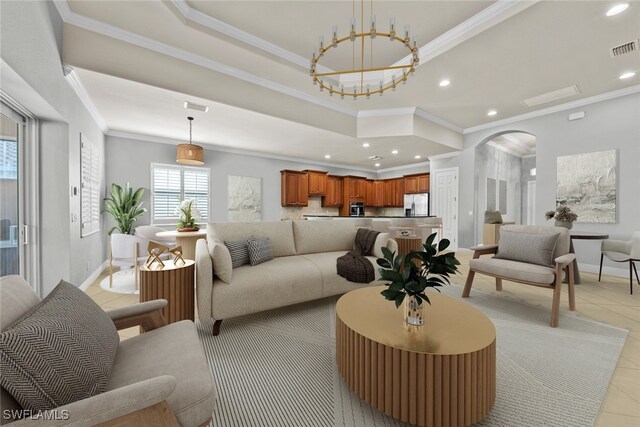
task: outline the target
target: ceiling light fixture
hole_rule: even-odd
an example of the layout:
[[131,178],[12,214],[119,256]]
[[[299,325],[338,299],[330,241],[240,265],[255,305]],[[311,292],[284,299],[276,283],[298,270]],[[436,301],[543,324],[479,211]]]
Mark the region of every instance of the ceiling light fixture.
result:
[[637,73],[631,71],[629,72],[625,72],[620,75],[619,78],[620,79],[622,80],[631,78],[635,76],[636,74]]
[[487,116],[495,116],[497,113],[497,111],[495,110],[490,110],[487,112]]
[[184,108],[189,109],[191,109],[203,112],[207,112],[209,111],[209,107],[204,105],[196,104],[189,101],[185,101],[184,104]]
[[629,3],[621,3],[612,7],[606,12],[606,16],[610,17],[618,14],[624,11],[629,7]]
[[380,167],[380,163],[375,163],[375,167]]
[[422,157],[419,155],[414,156],[415,159],[419,159]]
[[441,87],[445,87],[450,85],[450,81],[445,79],[445,80],[440,81],[439,86]]
[[[394,90],[400,82],[405,83],[408,77],[413,74],[419,62],[419,52],[416,42],[411,39],[409,26],[405,24],[404,37],[397,36],[395,26],[395,19],[391,18],[389,33],[379,32],[376,26],[376,17],[373,13],[373,2],[371,5],[368,28],[365,32],[364,0],[361,0],[360,32],[357,31],[357,21],[355,15],[355,0],[353,0],[353,15],[350,22],[350,31],[347,36],[339,37],[337,26],[333,26],[331,42],[325,46],[324,37],[320,37],[319,51],[314,51],[311,59],[310,72],[314,84],[319,86],[320,91],[328,90],[330,97],[335,93],[342,97],[352,96],[354,100],[363,96],[369,97],[374,94],[382,95],[386,91],[390,89]],[[385,38],[392,42],[398,42],[409,51],[407,64],[395,65],[384,67],[374,67],[374,46],[373,42],[377,37]],[[337,49],[339,45],[351,41],[352,51],[352,64],[338,71],[318,72],[317,67],[324,56],[332,49]],[[356,42],[360,45],[360,59],[356,61]],[[365,47],[368,39],[369,49]],[[380,50],[380,43],[376,46]],[[366,52],[369,51],[368,59]]]
[[371,145],[368,143],[364,143],[361,145],[365,148],[367,148]]
[[392,153],[393,154],[395,155],[398,154],[398,150],[393,150]]
[[324,156],[325,159],[329,159],[332,157],[328,154]]
[[204,165],[204,152],[203,147],[196,145],[192,143],[192,125],[193,117],[186,117],[189,121],[189,144],[179,144],[177,148],[177,153],[176,162],[180,164],[195,165]]

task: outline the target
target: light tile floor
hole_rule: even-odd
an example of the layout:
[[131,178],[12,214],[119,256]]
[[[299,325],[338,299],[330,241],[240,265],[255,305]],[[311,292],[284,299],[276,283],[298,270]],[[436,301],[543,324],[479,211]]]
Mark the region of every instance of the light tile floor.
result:
[[[576,286],[576,297],[577,315],[615,326],[629,329],[630,333],[625,344],[596,423],[596,427],[640,427],[640,287],[636,282],[633,296],[629,295],[629,283],[627,279],[603,275],[603,280],[599,283],[595,274],[581,272],[582,284]],[[511,299],[550,309],[552,290],[503,281],[503,292],[496,292],[494,280],[486,276],[476,275],[473,288],[485,291],[503,298]],[[106,271],[85,291],[105,309],[117,308],[138,302],[138,296],[117,294],[103,290],[98,283],[107,275]],[[471,252],[461,250],[457,255],[461,262],[460,274],[454,281],[459,284],[463,284],[468,271],[468,262],[471,257]],[[138,334],[138,328],[134,327],[119,332],[122,340]],[[567,291],[562,294],[561,312],[568,313]]]

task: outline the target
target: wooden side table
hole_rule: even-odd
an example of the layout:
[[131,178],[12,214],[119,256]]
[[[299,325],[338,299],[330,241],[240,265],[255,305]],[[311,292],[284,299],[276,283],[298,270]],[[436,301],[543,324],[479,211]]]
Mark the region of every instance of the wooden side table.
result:
[[195,248],[197,240],[202,239],[206,239],[207,235],[206,229],[204,228],[197,231],[189,232],[178,232],[177,230],[165,231],[156,233],[156,237],[167,238],[176,238],[176,245],[182,246],[183,252],[183,257],[191,259],[195,259]]
[[422,239],[419,237],[410,237],[412,236],[405,237],[399,236],[394,238],[398,244],[398,251],[405,255],[409,252],[414,251],[418,251],[422,249]]
[[149,268],[144,265],[140,267],[140,302],[150,301],[156,299],[166,299],[168,302],[167,306],[163,308],[163,314],[168,323],[172,323],[183,320],[194,320],[194,289],[195,263],[193,260],[185,259],[185,264],[178,263],[176,266],[173,261],[164,261],[164,268]]

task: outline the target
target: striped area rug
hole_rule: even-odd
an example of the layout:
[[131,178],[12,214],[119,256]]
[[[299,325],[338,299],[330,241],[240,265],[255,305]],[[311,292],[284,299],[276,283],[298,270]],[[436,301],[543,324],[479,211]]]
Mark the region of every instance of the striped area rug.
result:
[[[229,427],[268,426],[312,427],[321,426],[397,426],[404,425],[375,410],[349,391],[336,370],[334,335],[336,297],[334,297],[223,321],[220,336],[212,337],[210,323],[198,324],[198,332],[206,353],[218,392],[212,425]],[[474,291],[471,299],[465,300],[482,310],[497,326],[497,399],[493,411],[478,425],[485,426],[572,426],[581,427],[593,425],[626,338],[627,331],[571,316],[561,316],[559,329],[548,327],[550,311]],[[446,287],[444,293],[457,298],[461,293],[461,286]]]

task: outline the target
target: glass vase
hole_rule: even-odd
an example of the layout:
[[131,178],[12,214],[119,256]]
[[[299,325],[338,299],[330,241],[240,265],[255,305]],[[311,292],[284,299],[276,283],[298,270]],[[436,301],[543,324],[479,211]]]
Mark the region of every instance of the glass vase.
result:
[[413,326],[422,326],[424,323],[424,313],[425,303],[420,301],[419,299],[414,296],[406,295],[404,302],[404,314],[406,323]]

